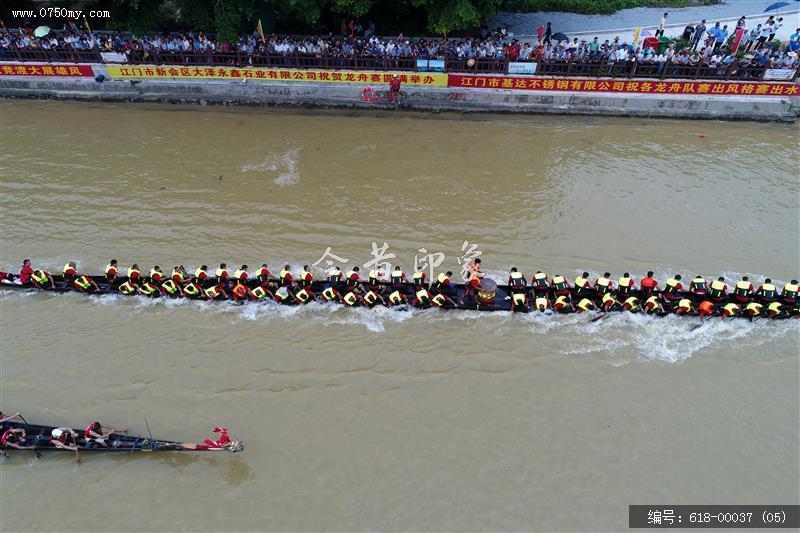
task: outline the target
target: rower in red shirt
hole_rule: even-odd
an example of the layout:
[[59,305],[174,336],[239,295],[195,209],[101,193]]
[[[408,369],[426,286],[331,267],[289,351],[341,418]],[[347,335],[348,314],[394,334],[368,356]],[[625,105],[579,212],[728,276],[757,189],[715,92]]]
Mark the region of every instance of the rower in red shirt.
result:
[[392,290],[402,290],[407,280],[405,273],[401,270],[399,266],[396,266],[391,274],[390,278]]
[[314,279],[313,275],[310,271],[310,267],[307,264],[303,266],[302,270],[299,274],[298,284],[302,287],[310,290],[312,286]]
[[264,286],[268,285],[269,281],[272,276],[270,272],[266,263],[262,264],[258,274],[258,280],[261,285]]
[[354,266],[352,270],[347,272],[345,279],[347,289],[351,291],[356,291],[361,280],[359,274],[360,269],[358,266]]
[[106,268],[105,273],[106,273],[106,277],[109,282],[113,282],[116,277],[118,272],[117,265],[117,259],[112,259]]
[[72,282],[77,275],[77,269],[75,261],[70,261],[64,266],[62,274],[63,277],[66,282]]
[[159,283],[164,280],[164,275],[158,264],[151,269],[149,276],[151,281]]
[[290,286],[293,281],[293,277],[291,272],[291,268],[289,264],[286,264],[283,269],[279,273],[279,278],[281,286]]
[[25,259],[22,266],[20,271],[19,276],[20,283],[25,284],[30,283],[33,270],[29,259]]
[[642,296],[652,296],[654,292],[658,289],[659,285],[657,280],[652,276],[654,275],[653,271],[648,271],[646,277],[641,280],[640,285],[640,289]]

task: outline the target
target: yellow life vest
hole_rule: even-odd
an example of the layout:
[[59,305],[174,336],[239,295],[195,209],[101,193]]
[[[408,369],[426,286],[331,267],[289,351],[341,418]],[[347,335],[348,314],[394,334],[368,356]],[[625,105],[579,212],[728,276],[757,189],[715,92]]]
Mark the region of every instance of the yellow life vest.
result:
[[213,299],[214,299],[220,295],[221,293],[220,289],[215,285],[205,289],[204,293],[208,298]]
[[739,306],[737,304],[733,303],[727,303],[723,308],[724,314],[736,316],[736,315],[741,314],[741,310]]
[[660,304],[658,298],[655,296],[650,296],[646,301],[646,308],[649,310],[653,310],[657,309]]
[[279,273],[279,278],[282,282],[287,276],[291,275],[291,271],[284,269],[282,269]]
[[[300,278],[299,283],[303,286],[310,286],[310,285],[313,280],[313,275],[308,271],[304,269],[299,273]],[[310,277],[310,279],[306,279]]]
[[374,304],[377,300],[377,294],[373,291],[369,290],[364,296],[364,301],[370,305]]
[[126,281],[119,286],[119,290],[122,294],[127,295],[131,295],[135,293],[137,289],[135,285],[129,281]]
[[784,299],[793,300],[797,298],[797,295],[800,290],[800,285],[791,283],[785,283],[782,293],[782,296]]
[[525,294],[523,293],[516,293],[512,295],[513,299],[513,304],[516,306],[523,306],[526,304],[527,298]]
[[389,301],[394,304],[397,305],[402,303],[403,299],[401,294],[399,291],[395,290],[389,296]]
[[344,297],[343,298],[344,303],[350,306],[354,306],[357,302],[357,298],[355,294],[351,291],[347,293],[346,293]]
[[159,276],[163,277],[163,273],[160,271],[153,269],[151,269],[149,275],[151,279],[157,277],[155,276]]
[[589,282],[585,277],[579,276],[575,278],[574,284],[577,289],[584,289]]
[[243,279],[242,276],[244,274],[246,275],[247,274],[245,270],[239,269],[237,269],[234,274],[234,278],[237,280],[241,280]]
[[597,281],[597,291],[601,294],[605,294],[610,291],[611,280],[605,277],[600,277]]
[[128,268],[127,273],[128,278],[132,278],[135,277],[134,274],[138,276],[142,275],[139,269],[132,268]]
[[759,315],[761,312],[761,310],[764,306],[756,302],[750,302],[745,308],[747,311],[751,312],[753,316]]
[[623,289],[629,289],[633,283],[633,282],[632,278],[628,277],[623,277],[619,278],[618,283],[619,287]]
[[150,283],[148,282],[144,282],[139,288],[139,292],[144,295],[149,296],[155,293],[156,292],[156,288]]
[[557,297],[554,303],[554,308],[558,310],[560,310],[568,306],[569,303],[567,297],[563,295]]
[[368,277],[370,281],[377,281],[379,276],[378,275],[378,271],[373,269],[374,270],[370,270],[368,274]]
[[540,287],[546,287],[547,283],[546,280],[547,276],[545,272],[541,272],[534,274],[532,286],[533,285]]
[[567,282],[565,278],[559,275],[560,276],[554,276],[552,280],[553,286],[556,291],[562,291],[567,289]]
[[612,295],[608,293],[604,293],[602,300],[603,305],[609,304],[613,305],[616,301]]
[[668,294],[674,294],[678,291],[678,287],[681,283],[679,281],[673,278],[669,278],[665,283],[665,292]]
[[449,281],[449,277],[444,273],[440,273],[437,277],[437,281],[439,284],[443,284],[448,281]]
[[[346,277],[346,285],[349,287],[354,287],[356,284],[358,280],[358,273],[352,270],[347,272]],[[351,279],[355,276],[356,279]]]
[[761,293],[764,297],[769,298],[773,298],[777,296],[777,288],[774,284],[770,283],[766,283],[761,285]]
[[707,284],[705,279],[699,276],[698,276],[691,280],[690,286],[694,290],[707,290]]
[[420,271],[416,271],[415,273],[414,271],[413,278],[414,282],[421,282],[423,278],[424,274],[424,272]]
[[337,268],[335,269],[331,269],[328,273],[328,279],[331,281],[339,281],[342,275],[342,271]]
[[201,275],[206,275],[207,278],[207,271],[201,268],[197,268],[194,273],[194,277],[199,280],[200,278],[201,280]]
[[183,280],[187,277],[186,276],[181,270],[177,269],[173,269],[171,274],[171,278],[175,278],[176,276],[179,280]]
[[710,284],[709,294],[713,297],[717,298],[721,298],[725,293],[725,288],[726,284],[718,280],[713,280]]
[[178,287],[172,279],[168,279],[162,283],[162,287],[168,292],[166,293],[172,294],[176,293],[178,291]]
[[333,288],[331,287],[327,287],[322,293],[323,298],[327,300],[331,300],[331,301],[336,299],[336,294]]
[[431,300],[431,303],[437,306],[437,307],[441,307],[445,305],[446,301],[444,295],[440,294],[436,294]]
[[222,279],[225,275],[226,277],[228,272],[227,269],[217,268],[215,272],[215,276],[219,279]]
[[746,297],[751,294],[751,281],[746,281],[740,280],[742,281],[737,282],[736,286],[733,293],[737,296]]
[[400,270],[394,270],[391,275],[391,282],[394,284],[401,284],[403,281],[403,272]]
[[200,293],[200,289],[195,284],[190,282],[183,288],[183,292],[188,295],[191,296],[195,296],[199,294]]
[[637,311],[639,308],[639,302],[638,298],[634,297],[630,297],[625,300],[625,301],[623,306],[627,309],[631,311]]
[[580,300],[576,307],[582,311],[587,311],[591,309],[595,308],[595,306],[593,302],[587,298],[582,298],[584,299]]
[[693,309],[691,300],[684,298],[679,301],[677,307],[682,310],[688,312],[689,312]]
[[115,276],[118,270],[116,266],[110,264],[106,266],[105,272],[107,275],[113,273]]
[[310,294],[307,292],[305,288],[303,288],[294,295],[303,303],[307,302],[310,298]]
[[35,281],[39,284],[45,284],[49,282],[49,279],[46,273],[40,270],[35,270],[31,275],[34,281]]
[[423,288],[423,289],[418,290],[416,293],[416,297],[420,303],[424,303],[431,298],[427,290]]
[[260,300],[266,298],[267,294],[264,288],[260,286],[258,286],[251,291],[251,293],[255,298]]
[[541,311],[542,311],[546,310],[549,306],[549,302],[548,302],[547,298],[541,297],[537,297],[535,300],[535,307]]
[[62,273],[64,277],[65,275],[66,277],[66,272],[69,270],[77,270],[68,263],[64,266]]
[[780,314],[782,310],[782,304],[779,302],[773,302],[768,306],[768,310],[776,314]]
[[521,287],[519,286],[524,286],[523,275],[521,272],[511,272],[509,278],[510,276],[510,282],[512,286]]
[[85,290],[89,288],[91,285],[91,281],[85,276],[81,276],[75,279],[75,284]]

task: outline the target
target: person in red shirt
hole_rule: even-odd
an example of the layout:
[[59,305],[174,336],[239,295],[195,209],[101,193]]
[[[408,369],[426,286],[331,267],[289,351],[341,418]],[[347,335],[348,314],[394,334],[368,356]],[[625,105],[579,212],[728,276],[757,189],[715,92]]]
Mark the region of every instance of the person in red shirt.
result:
[[62,274],[65,281],[70,282],[77,276],[77,267],[75,261],[69,261],[64,267]]
[[652,296],[655,291],[657,290],[659,285],[657,280],[654,279],[653,275],[654,275],[653,271],[648,271],[646,277],[641,280],[640,287],[642,296]]
[[272,276],[270,272],[266,263],[262,264],[258,274],[258,280],[261,285],[264,286],[268,285],[269,281]]
[[400,79],[398,75],[394,74],[391,78],[390,84],[389,97],[390,102],[400,103],[400,91],[401,83]]
[[31,265],[30,259],[24,259],[19,275],[20,283],[25,284],[29,283],[31,280],[31,276],[33,272]]

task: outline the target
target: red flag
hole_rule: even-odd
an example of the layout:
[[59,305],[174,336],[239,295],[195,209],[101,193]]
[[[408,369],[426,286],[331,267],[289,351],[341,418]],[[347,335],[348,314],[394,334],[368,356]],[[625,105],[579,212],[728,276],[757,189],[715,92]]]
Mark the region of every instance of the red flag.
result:
[[735,53],[737,50],[745,31],[744,28],[737,28],[734,33],[734,40],[732,48],[732,52]]

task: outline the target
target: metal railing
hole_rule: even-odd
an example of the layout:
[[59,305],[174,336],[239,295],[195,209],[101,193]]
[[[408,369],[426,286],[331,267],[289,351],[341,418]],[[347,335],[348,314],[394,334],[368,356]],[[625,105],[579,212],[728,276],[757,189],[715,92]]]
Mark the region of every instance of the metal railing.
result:
[[[131,50],[125,53],[127,64],[173,65],[188,66],[216,66],[348,70],[417,71],[416,58],[404,57],[346,56],[334,55],[284,54],[229,52],[174,52]],[[642,63],[635,61],[538,61],[536,69],[536,75],[629,78],[756,80],[762,80],[767,66],[743,66],[735,62],[725,65],[662,63]],[[100,50],[52,49],[30,49],[0,48],[0,60],[27,62],[42,62],[117,63],[113,59],[105,60]],[[509,74],[509,59],[479,59],[471,60],[450,58],[445,60],[445,71],[450,72],[484,74]],[[797,80],[797,70],[791,81]]]

